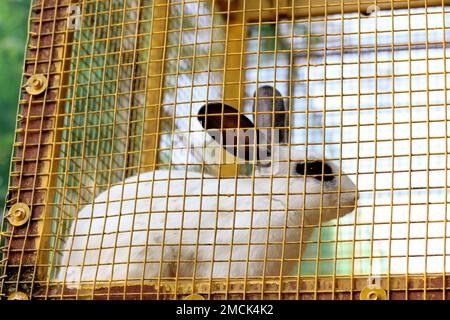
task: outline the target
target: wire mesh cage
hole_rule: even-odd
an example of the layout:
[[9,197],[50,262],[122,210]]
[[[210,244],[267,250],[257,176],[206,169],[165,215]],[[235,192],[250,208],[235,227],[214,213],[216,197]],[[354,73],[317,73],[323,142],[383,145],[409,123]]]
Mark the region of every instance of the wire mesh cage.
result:
[[1,223],[0,298],[53,299],[182,299],[194,294],[210,299],[448,299],[448,150],[447,70],[450,11],[449,1],[345,0],[312,1],[132,0],[32,0],[30,9],[29,30],[5,213]]

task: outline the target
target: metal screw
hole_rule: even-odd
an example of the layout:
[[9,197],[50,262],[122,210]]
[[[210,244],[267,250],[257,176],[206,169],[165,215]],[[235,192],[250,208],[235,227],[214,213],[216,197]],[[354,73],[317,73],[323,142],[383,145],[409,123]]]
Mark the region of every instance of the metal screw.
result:
[[183,299],[186,300],[204,300],[206,299],[202,296],[198,294],[191,294],[187,296]]
[[47,89],[48,82],[47,78],[42,74],[35,74],[30,77],[27,82],[26,89],[27,92],[32,95],[36,95],[40,94],[45,91],[46,87]]
[[31,215],[31,211],[29,207],[24,203],[16,203],[16,204],[12,206],[7,217],[11,225],[16,226],[21,226],[23,225],[30,219]]
[[387,298],[387,294],[385,290],[381,287],[380,286],[371,284],[362,289],[361,293],[360,294],[360,299],[363,300],[386,300]]
[[14,292],[8,296],[8,300],[29,300],[28,296],[25,293],[21,292]]
[[32,84],[35,89],[39,89],[41,88],[43,84],[41,80],[37,79],[34,79],[32,82]]
[[26,217],[26,213],[25,212],[22,208],[18,208],[13,214],[15,219],[20,221],[21,220],[25,218]]

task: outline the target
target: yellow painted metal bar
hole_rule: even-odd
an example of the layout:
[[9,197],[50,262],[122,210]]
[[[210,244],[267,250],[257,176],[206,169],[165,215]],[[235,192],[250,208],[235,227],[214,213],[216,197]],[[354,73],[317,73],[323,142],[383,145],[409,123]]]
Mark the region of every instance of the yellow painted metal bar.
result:
[[[281,18],[285,18],[289,19],[296,18],[304,18],[310,16],[320,16],[355,12],[368,13],[376,9],[386,10],[393,9],[402,9],[423,7],[442,6],[450,3],[448,0],[413,0],[409,1],[399,0],[379,0],[375,1],[367,0],[291,0],[263,0],[259,1],[249,0],[241,0],[232,2],[230,10],[228,10],[228,5],[229,1],[223,0],[215,0],[217,11],[230,14],[230,22],[240,18],[244,13],[246,22],[263,21],[275,21],[275,13]],[[240,9],[245,1],[246,12],[243,12]]]
[[[228,104],[240,110],[243,105],[241,100],[244,95],[244,91],[242,85],[245,75],[243,69],[243,65],[245,65],[243,54],[245,47],[244,43],[245,31],[244,23],[228,24],[227,31],[225,54],[224,86],[223,97],[224,103]],[[220,168],[220,174],[222,177],[235,176],[239,167],[234,156],[223,151],[222,164]]]
[[153,12],[150,52],[148,75],[148,81],[146,97],[144,126],[143,124],[144,137],[141,161],[141,166],[147,171],[155,169],[158,157],[159,123],[159,117],[161,109],[162,92],[164,77],[164,61],[166,46],[169,8],[167,0],[155,0]]

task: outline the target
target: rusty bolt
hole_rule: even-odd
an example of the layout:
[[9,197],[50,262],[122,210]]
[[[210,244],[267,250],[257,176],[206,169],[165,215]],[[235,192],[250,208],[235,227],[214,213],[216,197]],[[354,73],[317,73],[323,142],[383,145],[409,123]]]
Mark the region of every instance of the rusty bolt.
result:
[[383,288],[376,285],[369,285],[364,288],[363,289],[360,294],[360,299],[363,300],[386,300],[387,296],[386,292]]
[[14,213],[14,218],[17,220],[22,220],[26,217],[26,213],[25,212],[22,208],[18,208]]
[[8,296],[8,300],[29,300],[28,296],[25,293],[21,292],[14,292]]
[[39,89],[41,88],[43,84],[41,80],[37,79],[34,79],[32,83],[32,84],[35,89]]
[[40,94],[46,90],[47,86],[47,79],[44,75],[40,74],[35,74],[30,77],[27,82],[26,89],[27,92],[32,95],[36,95]]
[[191,294],[187,296],[183,299],[186,300],[205,300],[205,299],[202,295],[196,294]]
[[7,216],[8,220],[12,226],[21,226],[23,225],[30,219],[31,215],[31,211],[29,207],[24,203],[16,203],[10,208],[9,213]]

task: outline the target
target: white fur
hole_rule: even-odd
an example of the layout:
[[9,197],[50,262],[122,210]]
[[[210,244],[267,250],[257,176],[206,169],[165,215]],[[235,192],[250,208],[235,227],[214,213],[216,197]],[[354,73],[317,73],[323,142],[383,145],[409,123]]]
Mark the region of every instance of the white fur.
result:
[[[276,154],[280,160],[253,178],[232,178],[218,179],[192,172],[159,170],[132,177],[102,193],[95,200],[80,211],[63,246],[61,264],[55,280],[64,282],[68,287],[78,287],[82,282],[91,283],[114,281],[155,280],[161,277],[193,277],[209,277],[277,276],[292,274],[292,269],[304,250],[299,244],[311,236],[313,227],[351,212],[355,207],[356,192],[354,184],[343,173],[332,181],[323,183],[312,177],[305,178],[295,173],[295,164],[299,161],[305,161],[305,152],[294,148],[281,147]],[[327,162],[335,172],[339,173],[337,165]]]

